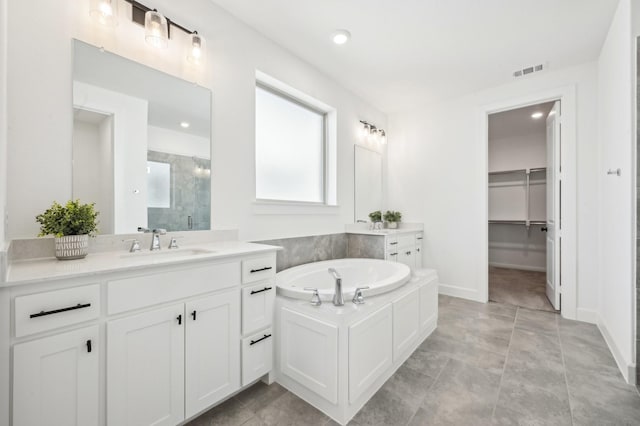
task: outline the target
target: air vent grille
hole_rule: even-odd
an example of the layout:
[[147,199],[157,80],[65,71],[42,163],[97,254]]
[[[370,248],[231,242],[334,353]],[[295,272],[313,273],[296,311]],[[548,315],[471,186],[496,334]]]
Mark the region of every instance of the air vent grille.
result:
[[523,68],[516,71],[513,74],[514,77],[520,77],[535,73],[541,71],[545,68],[543,64],[538,64],[540,65],[536,65]]

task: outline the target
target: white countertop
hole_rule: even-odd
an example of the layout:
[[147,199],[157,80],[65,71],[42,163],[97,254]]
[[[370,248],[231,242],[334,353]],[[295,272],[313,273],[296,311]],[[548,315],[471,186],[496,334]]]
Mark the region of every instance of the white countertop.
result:
[[162,265],[177,265],[195,261],[214,260],[237,256],[264,253],[281,249],[280,247],[261,244],[233,241],[222,241],[181,247],[177,249],[163,249],[157,252],[144,251],[133,253],[119,251],[96,253],[91,253],[83,259],[61,261],[53,257],[14,261],[8,264],[6,281],[0,283],[0,287],[8,287],[47,281],[57,279],[81,277],[113,272],[130,271]]
[[395,229],[389,229],[387,228],[379,230],[374,230],[368,229],[369,224],[363,224],[359,223],[357,224],[350,224],[345,227],[345,233],[350,234],[377,235],[393,235],[398,234],[415,232],[419,232],[423,231],[423,224],[401,224],[399,228]]

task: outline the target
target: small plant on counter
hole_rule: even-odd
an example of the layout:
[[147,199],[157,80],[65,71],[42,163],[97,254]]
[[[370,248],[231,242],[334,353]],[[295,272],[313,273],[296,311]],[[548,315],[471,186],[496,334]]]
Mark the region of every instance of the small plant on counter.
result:
[[385,222],[387,222],[389,228],[397,228],[397,225],[399,221],[400,223],[402,217],[402,213],[398,211],[391,211],[389,210],[385,212],[383,217]]
[[370,217],[371,222],[375,223],[378,222],[382,222],[382,215],[381,211],[374,211],[369,214],[369,219]]
[[56,257],[63,260],[84,258],[88,252],[88,237],[96,234],[98,230],[97,227],[98,223],[97,218],[99,212],[95,211],[95,203],[85,204],[81,204],[79,200],[70,200],[64,206],[54,201],[51,207],[41,214],[36,217],[36,221],[41,224],[39,236],[53,235],[55,239]]

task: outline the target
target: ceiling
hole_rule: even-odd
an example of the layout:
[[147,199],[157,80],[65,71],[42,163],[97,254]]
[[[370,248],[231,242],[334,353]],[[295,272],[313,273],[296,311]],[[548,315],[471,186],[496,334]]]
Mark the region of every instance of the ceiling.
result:
[[[546,133],[546,118],[553,106],[554,102],[548,102],[546,103],[538,104],[489,115],[489,139],[492,140],[512,138],[533,133]],[[530,116],[536,112],[540,112],[544,115],[536,120]]]
[[[280,45],[286,48],[387,113],[411,108],[511,81],[513,71],[531,65],[545,63],[549,69],[557,69],[597,59],[618,0],[318,0],[211,0]],[[335,29],[346,29],[352,33],[351,41],[340,47],[330,40]]]

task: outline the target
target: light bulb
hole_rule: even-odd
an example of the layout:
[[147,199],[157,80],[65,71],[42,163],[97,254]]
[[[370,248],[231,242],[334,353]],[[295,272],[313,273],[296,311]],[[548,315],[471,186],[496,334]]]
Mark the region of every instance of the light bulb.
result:
[[385,145],[387,142],[386,132],[383,130],[381,130],[381,139],[380,139],[382,144]]
[[196,32],[189,35],[190,43],[190,47],[189,52],[187,56],[187,60],[195,64],[201,64],[204,58],[205,39],[200,35]]
[[99,23],[103,25],[109,26],[113,26],[117,25],[117,0],[92,0],[90,6],[90,16]]
[[362,128],[360,132],[360,136],[362,140],[366,139],[370,132],[370,127],[368,124],[364,123]]
[[340,45],[344,44],[350,40],[351,35],[349,31],[341,29],[342,30],[336,30],[333,34],[332,38],[334,43]]
[[544,114],[541,112],[536,112],[531,115],[531,116],[533,119],[537,119],[541,118]]
[[156,11],[147,11],[145,14],[145,39],[147,43],[156,48],[168,48],[168,27],[166,18],[163,15]]

